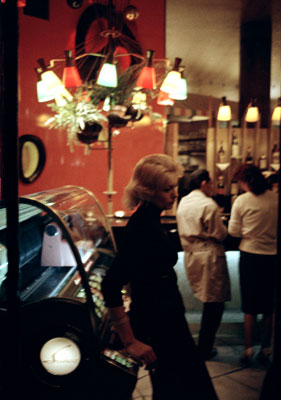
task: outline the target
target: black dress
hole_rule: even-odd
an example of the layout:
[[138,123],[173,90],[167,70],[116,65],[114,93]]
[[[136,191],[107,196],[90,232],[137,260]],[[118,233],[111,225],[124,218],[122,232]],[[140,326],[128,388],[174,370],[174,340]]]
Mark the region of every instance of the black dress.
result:
[[131,217],[126,227],[125,234],[117,255],[112,265],[102,283],[102,289],[106,307],[117,307],[123,305],[121,291],[122,287],[129,282],[131,290],[130,321],[136,338],[152,346],[157,357],[157,368],[150,374],[153,387],[153,399],[167,399],[212,400],[217,398],[204,363],[200,358],[184,315],[185,311],[181,295],[177,285],[177,277],[173,267],[177,261],[177,252],[168,238],[160,221],[161,210],[151,203],[143,203]]

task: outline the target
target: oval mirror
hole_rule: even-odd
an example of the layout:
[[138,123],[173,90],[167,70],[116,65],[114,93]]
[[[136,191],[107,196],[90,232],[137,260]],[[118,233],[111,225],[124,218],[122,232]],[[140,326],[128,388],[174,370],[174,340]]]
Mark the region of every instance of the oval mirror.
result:
[[20,159],[19,166],[19,171],[20,179],[25,183],[32,183],[38,178],[42,171],[44,167],[46,158],[46,154],[44,145],[42,141],[37,136],[31,135],[24,135],[19,138],[19,155]]

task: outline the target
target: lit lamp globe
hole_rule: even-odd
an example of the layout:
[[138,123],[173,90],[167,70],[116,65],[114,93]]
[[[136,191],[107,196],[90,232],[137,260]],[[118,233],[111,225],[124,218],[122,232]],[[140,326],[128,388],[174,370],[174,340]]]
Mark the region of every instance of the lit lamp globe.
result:
[[222,100],[218,111],[217,120],[219,121],[226,122],[231,120],[231,109],[229,105],[228,105],[226,101],[226,97],[222,97]]

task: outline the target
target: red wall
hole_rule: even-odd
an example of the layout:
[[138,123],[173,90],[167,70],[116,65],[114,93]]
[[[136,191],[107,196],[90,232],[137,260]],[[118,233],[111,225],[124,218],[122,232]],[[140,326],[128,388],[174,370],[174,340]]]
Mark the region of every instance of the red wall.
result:
[[[26,134],[35,135],[42,139],[46,149],[46,164],[42,173],[36,181],[30,184],[19,182],[19,196],[69,184],[82,186],[94,192],[94,193],[107,213],[107,199],[103,192],[107,190],[107,150],[92,151],[89,155],[84,155],[84,147],[75,146],[73,154],[66,145],[66,133],[63,129],[59,130],[51,130],[41,123],[51,111],[44,103],[38,103],[36,96],[36,75],[34,69],[37,65],[37,58],[44,58],[47,64],[51,58],[63,58],[64,50],[73,48],[76,26],[80,16],[90,2],[84,1],[84,6],[76,10],[70,8],[65,1],[50,0],[50,16],[49,21],[25,15],[19,8],[19,136]],[[126,127],[120,129],[120,135],[113,137],[113,160],[114,188],[118,193],[114,197],[114,211],[124,208],[121,200],[124,187],[128,181],[134,166],[141,157],[147,154],[157,152],[163,152],[164,146],[164,130],[151,125],[132,129]],[[137,23],[137,37],[144,51],[151,49],[155,49],[155,58],[164,58],[165,0],[157,0],[157,6],[151,7],[151,0],[140,0],[134,2],[140,13]],[[162,108],[154,109],[158,112],[163,112]]]

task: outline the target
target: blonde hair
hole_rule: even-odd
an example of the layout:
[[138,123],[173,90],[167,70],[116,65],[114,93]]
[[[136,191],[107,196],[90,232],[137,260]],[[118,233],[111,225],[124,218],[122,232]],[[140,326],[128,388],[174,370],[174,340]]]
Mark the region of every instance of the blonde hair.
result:
[[132,209],[136,207],[141,201],[152,201],[157,191],[162,189],[168,185],[174,185],[183,174],[183,167],[175,160],[169,156],[164,154],[152,154],[147,156],[146,156],[139,160],[134,169],[133,174],[128,184],[125,189],[123,200],[124,203],[127,208]]

